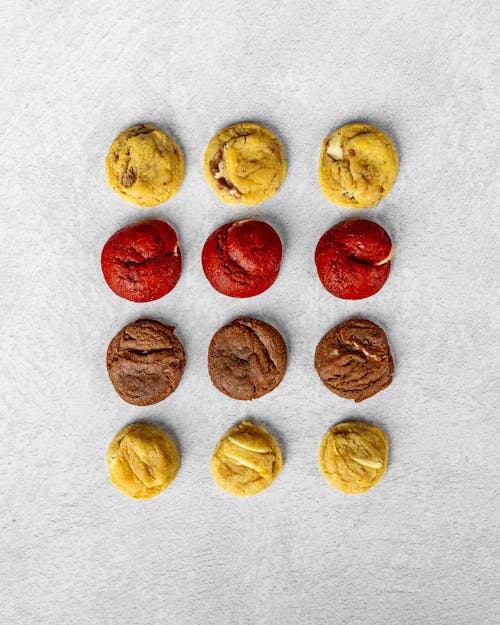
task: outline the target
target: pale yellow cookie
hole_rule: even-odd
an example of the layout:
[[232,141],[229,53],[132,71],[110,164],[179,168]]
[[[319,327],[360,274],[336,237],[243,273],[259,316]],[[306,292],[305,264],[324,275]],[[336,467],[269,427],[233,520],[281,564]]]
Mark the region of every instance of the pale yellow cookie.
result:
[[115,487],[128,496],[137,499],[147,499],[156,496],[168,486],[176,476],[180,463],[179,453],[172,439],[163,431],[152,425],[140,423],[135,423],[121,430],[114,438],[109,447],[107,455],[107,461],[111,480]]
[[329,430],[324,437],[319,450],[319,462],[322,473],[330,484],[335,488],[347,494],[359,494],[365,492],[377,484],[385,474],[388,462],[388,443],[386,435],[382,430],[361,422],[344,422],[336,425]]
[[220,441],[216,447],[213,454],[210,468],[213,479],[220,487],[231,494],[239,496],[247,496],[254,495],[267,488],[276,477],[282,468],[282,458],[280,450],[274,438],[264,428],[247,421],[243,422],[229,430]]
[[376,128],[367,124],[353,123],[341,127],[333,132],[324,139],[321,150],[318,175],[321,189],[328,200],[336,204],[353,208],[370,208],[379,203],[391,189],[398,171],[399,161],[394,145],[384,133]]
[[256,205],[268,199],[278,190],[286,175],[286,162],[282,144],[268,128],[254,123],[240,123],[226,127],[220,131],[211,139],[206,150],[204,160],[204,172],[209,185],[222,201],[229,204]]
[[113,142],[106,158],[106,173],[109,186],[119,195],[126,200],[141,207],[152,207],[168,201],[177,193],[184,176],[184,161],[182,153],[179,147],[173,139],[160,130],[149,124],[144,124],[132,127],[122,132]]

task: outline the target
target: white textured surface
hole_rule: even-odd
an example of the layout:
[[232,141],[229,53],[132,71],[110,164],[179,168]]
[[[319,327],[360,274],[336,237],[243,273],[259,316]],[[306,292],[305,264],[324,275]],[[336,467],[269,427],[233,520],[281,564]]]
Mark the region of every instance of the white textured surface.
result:
[[[210,2],[9,2],[0,2],[2,26],[0,135],[2,156],[0,418],[0,622],[18,625],[146,623],[199,624],[385,624],[493,625],[500,622],[498,432],[499,374],[499,153],[498,6],[494,1],[392,2]],[[318,237],[330,226],[353,213],[328,204],[315,182],[319,143],[332,128],[352,120],[366,120],[382,127],[395,139],[401,158],[400,176],[386,201],[364,215],[386,226],[397,246],[391,277],[379,295],[361,302],[341,302],[326,294],[315,275],[313,253]],[[225,124],[243,119],[260,120],[274,128],[285,143],[290,171],[281,190],[266,204],[253,210],[223,207],[202,179],[202,154],[211,135]],[[144,410],[122,403],[107,379],[104,356],[109,340],[125,323],[149,314],[176,324],[189,359],[179,391],[162,403]],[[279,389],[252,404],[232,401],[211,388],[206,371],[206,350],[212,334],[223,323],[239,314],[255,314],[278,325],[290,347],[289,371]],[[178,229],[185,264],[175,291],[159,302],[139,306],[114,297],[101,279],[99,257],[103,242],[118,228],[150,215],[166,219]],[[269,292],[250,301],[231,301],[213,292],[203,276],[199,259],[205,237],[220,223],[250,214],[265,218],[279,230],[285,245],[280,278]],[[103,160],[111,140],[125,127],[146,120],[171,132],[186,152],[187,173],[179,196],[154,211],[125,204],[105,186]],[[352,315],[365,315],[386,327],[395,356],[396,375],[391,388],[358,406],[323,389],[311,365],[315,344],[332,325]],[[142,504],[125,498],[109,484],[105,462],[106,446],[119,428],[136,419],[152,419],[166,425],[180,445],[183,467],[169,491]],[[213,485],[207,468],[213,446],[227,427],[247,416],[269,425],[285,449],[285,468],[271,489],[248,501],[229,497]],[[384,426],[391,440],[391,465],[384,481],[366,496],[346,497],[329,488],[319,473],[316,457],[321,438],[329,425],[354,416]]]

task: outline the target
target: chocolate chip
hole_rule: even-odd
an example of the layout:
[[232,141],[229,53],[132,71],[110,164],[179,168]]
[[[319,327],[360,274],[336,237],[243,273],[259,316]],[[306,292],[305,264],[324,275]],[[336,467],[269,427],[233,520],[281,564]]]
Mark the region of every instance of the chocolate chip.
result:
[[136,171],[133,167],[128,169],[123,173],[121,177],[120,182],[122,186],[127,188],[130,187],[136,182],[137,178],[137,173]]

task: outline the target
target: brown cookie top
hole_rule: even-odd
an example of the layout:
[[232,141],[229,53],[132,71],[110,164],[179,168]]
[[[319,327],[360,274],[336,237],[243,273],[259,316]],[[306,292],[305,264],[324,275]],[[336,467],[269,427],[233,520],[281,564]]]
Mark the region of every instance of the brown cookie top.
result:
[[215,387],[223,393],[234,399],[249,400],[260,397],[270,392],[282,381],[287,365],[287,347],[281,334],[272,326],[262,321],[251,318],[239,318],[227,324],[218,330],[213,337],[208,350],[208,368],[210,377]]
[[110,379],[115,389],[122,399],[128,403],[141,406],[154,404],[166,398],[177,388],[185,367],[185,355],[184,348],[174,332],[175,328],[153,320],[141,319],[124,327],[112,340],[107,351],[107,368]]
[[315,351],[315,368],[323,384],[331,391],[342,397],[360,402],[374,395],[391,384],[394,370],[394,365],[387,338],[384,330],[370,320],[355,318],[340,324],[330,330],[320,341]]

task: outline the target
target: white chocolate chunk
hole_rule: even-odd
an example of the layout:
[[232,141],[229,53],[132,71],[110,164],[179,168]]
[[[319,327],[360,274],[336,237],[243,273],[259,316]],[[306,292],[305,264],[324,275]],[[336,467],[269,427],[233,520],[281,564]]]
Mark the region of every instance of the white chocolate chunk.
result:
[[330,156],[335,160],[342,160],[344,157],[344,153],[342,148],[340,144],[340,135],[337,134],[329,140],[326,151],[326,153]]
[[375,264],[375,266],[381,266],[385,264],[391,260],[393,255],[394,249],[394,245],[392,245],[389,253],[387,257],[378,263]]
[[368,459],[363,459],[355,457],[351,458],[356,462],[361,465],[369,468],[378,469],[382,467],[382,463],[381,462]]
[[253,438],[240,433],[232,435],[228,435],[227,438],[231,442],[241,448],[258,453],[266,453],[271,451],[271,449],[264,439],[257,438],[255,437]]

